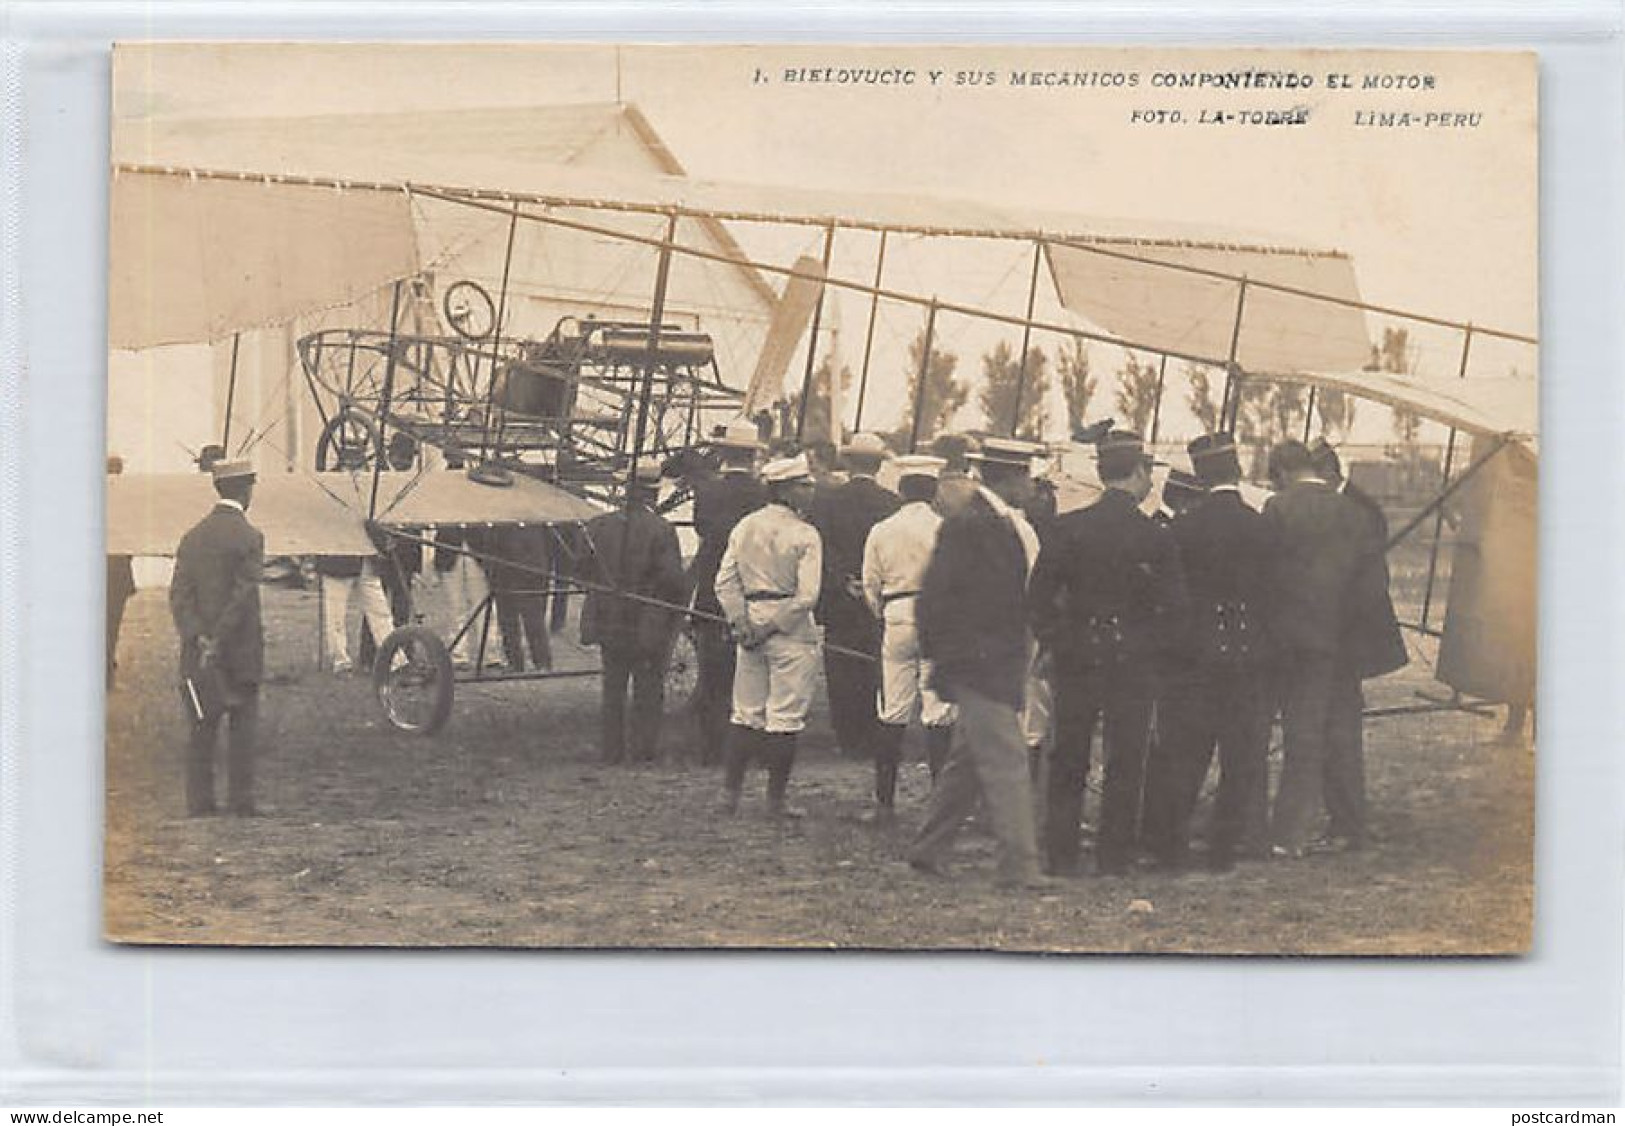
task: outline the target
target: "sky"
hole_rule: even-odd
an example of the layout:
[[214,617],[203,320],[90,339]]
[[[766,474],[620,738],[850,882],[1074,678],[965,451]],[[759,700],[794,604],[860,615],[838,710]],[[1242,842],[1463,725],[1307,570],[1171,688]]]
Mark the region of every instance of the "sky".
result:
[[[726,180],[965,197],[1011,209],[1059,210],[1131,221],[1151,235],[1196,226],[1215,235],[1345,251],[1352,256],[1366,300],[1527,334],[1537,332],[1537,66],[1531,53],[1278,51],[928,46],[389,46],[244,44],[151,46],[122,51],[115,64],[114,118],[318,114],[627,100],[637,104],[691,175]],[[1018,313],[1027,280],[1016,258],[987,266],[981,286],[989,303]],[[1307,87],[1256,89],[1166,86],[1236,72],[1261,72],[1277,85],[1308,79]],[[1304,125],[1198,124],[1200,116],[1307,109]],[[874,243],[854,236],[835,268],[868,281]],[[1441,338],[1423,348],[1424,375],[1451,375],[1454,343]],[[1361,124],[1405,112],[1467,115],[1448,124]],[[1015,72],[1086,81],[1088,85],[1012,85]],[[810,81],[846,71],[893,76],[891,82]],[[864,311],[848,303],[838,317],[850,338]],[[1331,75],[1346,76],[1355,89],[1329,89]]]

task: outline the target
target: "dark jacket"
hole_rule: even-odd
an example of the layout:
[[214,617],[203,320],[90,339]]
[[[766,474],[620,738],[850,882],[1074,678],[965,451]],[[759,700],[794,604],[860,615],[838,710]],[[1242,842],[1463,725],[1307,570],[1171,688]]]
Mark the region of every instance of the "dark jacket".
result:
[[955,699],[957,687],[963,686],[1016,708],[1022,705],[1028,659],[1025,602],[1027,568],[1024,550],[1014,527],[979,495],[972,495],[963,509],[943,521],[915,609],[922,655],[933,663],[933,688],[946,699]]
[[493,592],[503,594],[532,594],[546,592],[551,585],[550,572],[553,541],[551,529],[545,524],[511,524],[468,533],[471,546],[479,540],[489,584]]
[[701,612],[720,615],[721,610],[714,593],[715,579],[731,533],[740,520],[767,503],[767,489],[760,480],[748,472],[726,471],[696,484],[693,509],[695,530],[700,542],[690,567],[689,586],[694,593],[694,607]]
[[661,654],[669,643],[677,618],[674,610],[620,596],[621,591],[680,606],[686,590],[677,535],[666,521],[643,505],[635,505],[628,511],[611,512],[595,518],[586,527],[589,554],[583,566],[592,585],[582,608],[581,631],[583,644],[630,649],[646,654]]
[[1270,498],[1263,511],[1270,530],[1273,557],[1268,571],[1272,590],[1270,632],[1289,660],[1294,652],[1338,656],[1345,648],[1345,634],[1354,613],[1356,576],[1368,562],[1374,544],[1368,516],[1353,502],[1318,480],[1298,480]]
[[198,638],[212,637],[217,645],[220,670],[229,684],[256,685],[263,676],[263,643],[259,586],[263,568],[263,534],[250,524],[245,514],[233,507],[221,503],[188,532],[177,547],[169,595],[170,608],[181,642],[181,675],[192,677],[200,670]]
[[1209,493],[1173,519],[1168,527],[1178,547],[1191,605],[1177,663],[1188,672],[1221,666],[1260,666],[1269,656],[1270,587],[1268,577],[1272,555],[1268,522],[1232,488]]
[[821,503],[815,505],[814,522],[823,540],[823,577],[816,615],[837,637],[854,633],[865,634],[876,630],[875,619],[860,595],[855,597],[846,590],[851,580],[861,581],[864,551],[868,535],[874,526],[901,508],[901,500],[895,493],[877,484],[872,477],[856,476],[830,490]]
[[1178,551],[1172,534],[1142,513],[1131,496],[1121,490],[1109,489],[1090,507],[1058,517],[1033,571],[1028,606],[1034,634],[1053,651],[1059,667],[1073,669],[1128,662],[1149,665],[1178,645],[1187,614],[1187,592]]
[[1345,639],[1345,652],[1349,661],[1362,678],[1380,676],[1404,667],[1409,659],[1391,599],[1387,555],[1388,523],[1380,503],[1350,482],[1342,490],[1343,497],[1354,504],[1366,519],[1368,541],[1362,556],[1364,564],[1356,577],[1356,587]]

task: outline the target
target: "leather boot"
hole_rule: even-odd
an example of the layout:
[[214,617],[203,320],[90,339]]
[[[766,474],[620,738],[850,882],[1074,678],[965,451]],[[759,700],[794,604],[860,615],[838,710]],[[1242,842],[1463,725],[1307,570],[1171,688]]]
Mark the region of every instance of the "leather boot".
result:
[[784,733],[770,733],[764,736],[769,773],[767,797],[769,814],[776,818],[800,818],[805,816],[805,812],[787,804],[787,789],[795,758],[798,739],[797,732]]
[[926,738],[927,756],[931,778],[935,782],[947,763],[951,747],[953,732],[952,726],[926,727]]
[[875,798],[877,805],[877,821],[889,821],[894,808],[902,746],[907,730],[903,725],[878,724],[874,740],[875,754]]
[[765,734],[750,728],[738,725],[730,725],[725,762],[724,791],[722,806],[725,813],[736,813],[746,771],[751,761],[761,750]]

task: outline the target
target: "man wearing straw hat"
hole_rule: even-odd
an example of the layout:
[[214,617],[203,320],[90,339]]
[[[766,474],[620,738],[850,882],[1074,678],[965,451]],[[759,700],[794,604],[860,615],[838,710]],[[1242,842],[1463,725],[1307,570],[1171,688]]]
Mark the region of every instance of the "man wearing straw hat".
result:
[[259,588],[263,567],[264,536],[246,519],[255,481],[255,470],[247,460],[218,460],[210,470],[219,499],[209,514],[185,534],[177,548],[168,601],[181,643],[180,666],[183,696],[192,722],[187,758],[186,796],[188,815],[203,816],[216,812],[214,758],[221,719],[228,721],[227,805],[231,814],[253,816],[254,763],[259,683],[263,673],[263,640]]
[[718,472],[695,483],[692,519],[700,543],[690,566],[689,581],[696,613],[695,634],[699,672],[696,713],[700,760],[708,765],[720,761],[727,743],[735,667],[735,644],[724,621],[714,588],[715,578],[732,531],[740,520],[766,503],[767,491],[755,474],[755,459],[763,447],[757,428],[746,419],[736,419],[710,441],[720,463]]
[[1097,446],[1098,472],[1106,491],[1092,506],[1060,517],[1032,575],[1029,610],[1035,634],[1053,654],[1057,717],[1047,785],[1046,854],[1052,874],[1074,875],[1078,873],[1082,808],[1096,720],[1104,720],[1104,789],[1096,854],[1097,871],[1108,876],[1126,872],[1134,857],[1139,829],[1143,784],[1158,661],[1174,639],[1186,612],[1185,584],[1174,538],[1139,510],[1151,488],[1151,461],[1138,434],[1113,430]]
[[787,804],[787,790],[800,734],[811,706],[819,662],[819,632],[813,616],[822,580],[822,546],[819,534],[806,517],[814,492],[813,476],[804,454],[767,463],[761,475],[770,492],[770,503],[742,519],[733,530],[717,572],[715,595],[737,641],[731,732],[726,765],[724,809],[736,811],[747,767],[757,759],[768,766],[768,809],[774,817],[801,815]]
[[878,436],[860,432],[840,453],[849,478],[818,497],[813,519],[822,537],[824,570],[817,617],[824,627],[827,646],[824,656],[830,716],[840,754],[856,757],[874,757],[879,734],[876,707],[879,678],[880,631],[876,619],[865,602],[861,585],[865,545],[874,526],[897,511],[901,503],[895,493],[879,485],[874,478],[889,452]]
[[[999,846],[998,883],[1012,888],[1041,885],[1030,779],[1020,717],[1031,660],[1025,617],[1028,553],[1011,512],[1018,466],[1011,463],[1007,477],[997,468],[993,477],[1011,496],[961,481],[944,482],[946,515],[917,599],[916,617],[921,655],[931,663],[931,688],[958,708],[948,760],[934,788],[928,815],[909,851],[909,865],[922,872],[938,875],[954,838],[980,797]],[[1018,473],[1028,473],[1028,463],[1022,461]]]
[[908,724],[917,717],[924,724],[931,777],[936,780],[947,760],[955,712],[952,705],[941,699],[930,686],[930,665],[921,656],[915,607],[943,518],[933,508],[938,478],[946,463],[941,457],[910,455],[896,458],[902,507],[893,515],[877,523],[866,539],[861,580],[865,599],[873,615],[882,623],[875,757],[876,822],[892,822],[901,752]]

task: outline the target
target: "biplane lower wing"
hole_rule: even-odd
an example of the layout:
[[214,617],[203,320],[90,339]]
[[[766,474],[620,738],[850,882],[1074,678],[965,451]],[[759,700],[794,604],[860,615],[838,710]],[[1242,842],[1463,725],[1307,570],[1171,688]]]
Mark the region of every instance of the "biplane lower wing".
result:
[[1533,450],[1538,448],[1538,383],[1532,378],[1506,377],[1459,379],[1427,379],[1405,374],[1365,370],[1337,372],[1296,371],[1278,374],[1247,371],[1246,378],[1299,384],[1338,391],[1407,411],[1469,434],[1507,436]]
[[[405,528],[521,524],[560,524],[584,522],[604,509],[545,482],[516,473],[510,486],[495,486],[477,483],[458,470],[430,470],[421,473],[389,472],[379,475],[377,513],[380,524]],[[370,473],[291,474],[267,473],[257,480],[249,518],[264,534],[267,555],[368,556],[375,550],[365,530],[373,480]],[[172,557],[183,534],[207,512],[217,498],[206,474],[122,474],[108,478],[107,553],[145,557]]]
[[[309,476],[292,474],[268,474],[257,480],[249,518],[264,535],[267,555],[371,555],[374,550],[364,528],[365,507],[359,509],[340,501],[352,494],[347,478],[331,494]],[[172,557],[181,538],[213,505],[217,499],[209,476],[199,473],[180,474],[126,474],[107,478],[107,553],[140,557]]]

